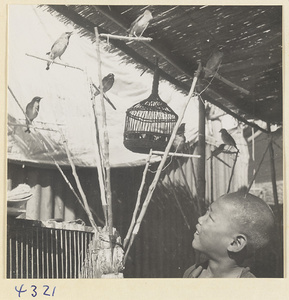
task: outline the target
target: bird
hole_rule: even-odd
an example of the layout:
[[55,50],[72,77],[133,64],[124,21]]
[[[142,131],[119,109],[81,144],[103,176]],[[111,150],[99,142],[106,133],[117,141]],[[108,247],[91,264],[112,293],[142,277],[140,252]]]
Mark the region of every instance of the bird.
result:
[[[105,76],[102,80],[103,92],[104,93],[105,93],[111,89],[114,83],[114,75],[113,73],[109,73],[109,74]],[[111,105],[114,110],[116,110],[116,107],[114,105],[106,95],[104,94],[104,97],[107,102]],[[93,85],[96,90],[94,94],[95,97],[99,95],[100,93],[100,87],[96,87],[96,86],[94,83]]]
[[42,98],[43,97],[36,96],[27,104],[26,109],[26,114],[27,118],[26,119],[27,129],[24,131],[30,133],[29,125],[31,124],[34,119],[38,116],[40,105],[40,101]]
[[[105,93],[111,89],[114,83],[114,75],[113,73],[109,73],[109,74],[105,76],[102,80],[103,92]],[[97,88],[95,85],[96,90],[95,95],[96,96],[100,94],[100,87]]]
[[224,143],[224,144],[235,147],[238,152],[239,152],[239,150],[236,145],[236,143],[233,137],[228,133],[226,129],[222,128],[219,132],[221,133],[221,137]]
[[[51,48],[50,52],[48,52],[45,54],[50,56],[49,57],[53,62],[58,56],[60,60],[61,58],[61,57],[65,51],[69,43],[69,39],[72,34],[72,32],[65,32],[55,41]],[[52,62],[48,61],[47,64],[46,70],[49,70],[49,68]]]
[[176,151],[177,152],[183,152],[185,145],[186,139],[184,134],[185,132],[185,123],[182,123],[177,130],[176,135],[172,144],[172,150]]
[[221,153],[222,153],[226,144],[222,144],[215,148],[214,151],[211,152],[211,155],[207,160],[215,156],[216,157]]
[[214,75],[214,74],[218,69],[222,61],[224,55],[223,51],[216,49],[218,50],[214,50],[210,56],[206,64],[204,71],[205,73],[204,78],[207,78]]
[[129,29],[128,30],[128,35],[130,36],[141,37],[144,32],[146,29],[149,23],[153,18],[152,14],[147,8],[142,15],[138,16],[138,18],[131,24]]

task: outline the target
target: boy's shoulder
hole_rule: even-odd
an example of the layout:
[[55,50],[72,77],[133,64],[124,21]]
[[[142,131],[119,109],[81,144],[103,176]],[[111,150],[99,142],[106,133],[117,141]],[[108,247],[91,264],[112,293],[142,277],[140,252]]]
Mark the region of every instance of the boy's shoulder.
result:
[[208,261],[206,261],[200,264],[195,264],[188,268],[185,272],[183,276],[183,278],[196,278],[199,276],[194,276],[193,273],[197,268],[200,268],[200,272],[201,274],[202,270],[207,268],[208,266]]
[[[183,277],[184,278],[198,278],[204,269],[207,269],[208,265],[208,261],[206,261],[201,264],[197,265],[195,264],[187,269],[184,274]],[[244,267],[242,271],[239,278],[257,278],[250,272],[250,268],[248,267]],[[199,275],[196,276],[196,271],[193,275],[193,273],[198,267],[199,269]]]

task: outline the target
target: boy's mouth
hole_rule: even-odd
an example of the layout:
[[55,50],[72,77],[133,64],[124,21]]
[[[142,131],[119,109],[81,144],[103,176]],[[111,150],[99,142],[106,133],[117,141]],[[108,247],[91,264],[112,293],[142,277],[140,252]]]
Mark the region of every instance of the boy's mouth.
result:
[[196,230],[195,234],[198,235],[199,235],[198,225],[196,226]]

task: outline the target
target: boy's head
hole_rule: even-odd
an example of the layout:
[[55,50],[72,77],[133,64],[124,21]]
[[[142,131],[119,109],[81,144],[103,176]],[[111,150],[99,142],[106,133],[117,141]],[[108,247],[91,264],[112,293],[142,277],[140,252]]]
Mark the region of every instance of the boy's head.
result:
[[194,233],[193,247],[198,250],[206,254],[210,258],[219,259],[223,257],[228,257],[229,252],[237,254],[246,249],[246,256],[249,256],[257,250],[265,246],[270,241],[274,227],[274,219],[273,212],[263,200],[251,194],[246,195],[240,191],[235,193],[225,194],[212,203],[205,215],[199,218],[195,235]]

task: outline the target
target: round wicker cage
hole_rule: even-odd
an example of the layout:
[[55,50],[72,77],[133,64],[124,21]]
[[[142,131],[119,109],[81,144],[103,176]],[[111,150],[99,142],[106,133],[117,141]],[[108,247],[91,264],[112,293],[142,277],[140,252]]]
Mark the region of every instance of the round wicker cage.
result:
[[150,149],[161,151],[164,151],[167,144],[178,119],[177,114],[158,96],[159,69],[155,68],[152,91],[151,95],[146,99],[136,104],[127,110],[126,117],[124,135],[124,144],[126,148],[134,152],[141,153],[149,153]]

